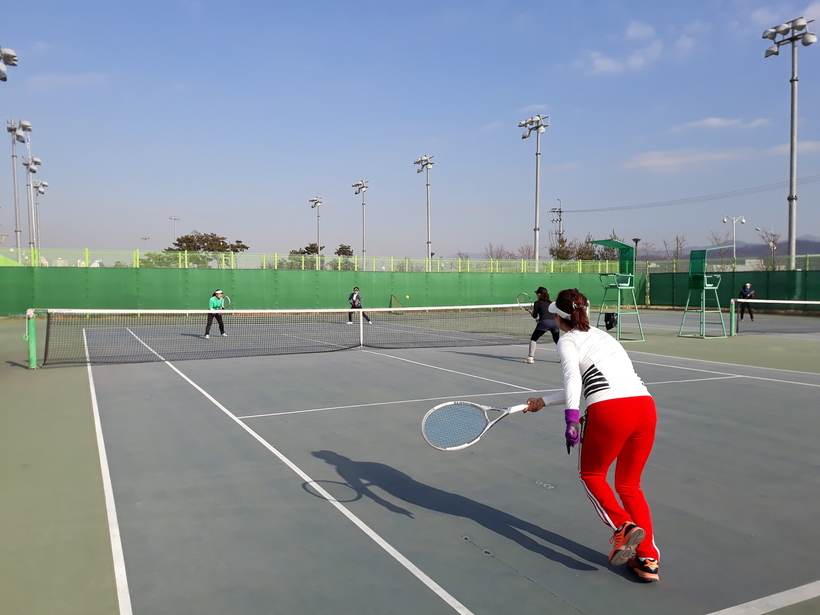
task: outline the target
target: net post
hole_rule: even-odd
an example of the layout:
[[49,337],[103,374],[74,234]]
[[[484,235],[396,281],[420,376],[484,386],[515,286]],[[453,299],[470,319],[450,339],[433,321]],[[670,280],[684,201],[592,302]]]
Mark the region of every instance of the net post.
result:
[[29,368],[27,369],[33,370],[37,368],[36,343],[36,329],[35,314],[33,309],[29,308],[26,312],[27,325],[24,340],[28,340],[29,364]]
[[733,336],[737,334],[736,321],[736,301],[734,297],[730,301],[730,336]]

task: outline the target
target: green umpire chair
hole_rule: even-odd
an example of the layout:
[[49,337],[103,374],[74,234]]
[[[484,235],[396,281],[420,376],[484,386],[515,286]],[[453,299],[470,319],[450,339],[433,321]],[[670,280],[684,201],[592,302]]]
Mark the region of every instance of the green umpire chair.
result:
[[[727,332],[719,302],[718,291],[721,279],[720,274],[707,274],[708,251],[719,250],[731,247],[732,246],[723,246],[701,250],[692,250],[690,254],[688,285],[688,295],[678,335],[680,337],[721,338],[727,337]],[[698,314],[698,333],[684,333],[684,329],[687,315],[693,312]],[[719,326],[721,334],[711,333],[707,330],[708,325]],[[714,320],[708,320],[711,314],[716,316]]]
[[[619,249],[619,273],[609,273],[599,274],[600,281],[604,289],[604,293],[597,319],[596,327],[600,327],[603,320],[609,329],[614,324],[616,340],[627,342],[645,341],[638,309],[634,283],[635,271],[634,247],[612,239],[590,241],[589,243]],[[633,316],[637,319],[638,337],[626,338],[622,335],[623,316]],[[630,310],[624,306],[631,306]]]

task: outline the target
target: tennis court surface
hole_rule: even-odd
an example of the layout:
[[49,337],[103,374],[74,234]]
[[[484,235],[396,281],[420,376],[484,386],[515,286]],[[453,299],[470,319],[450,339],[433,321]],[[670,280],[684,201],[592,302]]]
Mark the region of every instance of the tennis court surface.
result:
[[[638,584],[626,568],[608,565],[610,530],[599,521],[577,478],[577,453],[565,453],[561,408],[508,417],[470,449],[448,453],[434,450],[423,441],[419,422],[429,408],[453,398],[506,407],[558,389],[562,378],[553,343],[539,343],[534,366],[523,364],[527,344],[454,348],[353,349],[338,352],[87,366],[75,365],[28,370],[23,320],[0,320],[0,382],[4,391],[0,447],[2,468],[4,547],[0,556],[0,612],[21,615],[48,613],[107,614],[395,614],[500,613],[704,615],[803,614],[820,612],[819,446],[820,345],[816,334],[766,335],[766,316],[757,317],[758,334],[706,340],[677,337],[680,313],[650,312],[643,317],[647,342],[624,344],[659,407],[658,440],[643,479],[661,552],[660,584]],[[218,336],[208,343],[234,343]]]

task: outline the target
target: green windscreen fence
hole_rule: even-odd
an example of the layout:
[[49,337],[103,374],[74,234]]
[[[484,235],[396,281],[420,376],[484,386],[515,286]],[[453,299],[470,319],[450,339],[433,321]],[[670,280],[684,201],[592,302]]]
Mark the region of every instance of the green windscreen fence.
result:
[[142,269],[90,268],[38,268],[9,267],[0,269],[0,315],[20,315],[30,308],[135,309],[207,309],[210,296],[219,287],[232,299],[232,309],[328,309],[349,307],[347,300],[354,286],[359,286],[364,308],[391,308],[391,297],[406,307],[501,304],[515,301],[521,291],[533,294],[539,286],[546,286],[554,296],[563,288],[579,288],[595,304],[601,300],[602,291],[597,274],[562,273],[463,273],[241,270]]

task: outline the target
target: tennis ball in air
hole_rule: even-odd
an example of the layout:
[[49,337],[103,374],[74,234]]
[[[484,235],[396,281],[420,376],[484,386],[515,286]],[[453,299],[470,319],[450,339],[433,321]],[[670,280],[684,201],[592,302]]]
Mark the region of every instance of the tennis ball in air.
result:
[[411,297],[408,295],[406,295],[406,299],[409,299]]

